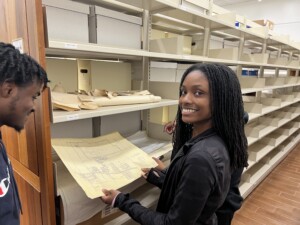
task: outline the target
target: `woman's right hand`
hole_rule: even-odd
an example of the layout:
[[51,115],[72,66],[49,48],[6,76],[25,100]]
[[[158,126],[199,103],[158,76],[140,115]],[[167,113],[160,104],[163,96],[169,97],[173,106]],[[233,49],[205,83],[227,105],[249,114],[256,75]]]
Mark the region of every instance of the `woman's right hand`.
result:
[[[161,160],[155,157],[152,157],[152,158],[157,164],[158,165],[154,168],[156,169],[161,171],[161,170],[165,169],[166,166],[164,164]],[[151,168],[141,168],[142,172],[142,175],[146,180],[148,176],[148,174]],[[154,170],[155,175],[159,177],[159,176]]]
[[151,158],[158,164],[155,168],[161,171],[161,170],[165,169],[166,166],[164,164],[159,158],[153,157]]

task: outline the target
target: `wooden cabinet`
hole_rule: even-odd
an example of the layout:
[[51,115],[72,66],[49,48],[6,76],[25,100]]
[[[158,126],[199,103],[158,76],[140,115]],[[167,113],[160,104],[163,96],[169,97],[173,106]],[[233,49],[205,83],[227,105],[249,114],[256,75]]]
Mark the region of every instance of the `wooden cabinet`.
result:
[[[22,206],[21,225],[51,225],[55,224],[54,190],[52,167],[51,150],[50,136],[49,97],[48,90],[45,90],[37,101],[36,110],[29,118],[23,131],[19,133],[10,128],[5,127],[1,127],[2,136],[6,146],[9,157],[13,165],[15,177],[18,185]],[[42,66],[45,66],[45,54],[42,9],[41,1],[37,0],[13,1],[0,0],[0,41],[7,42],[12,42],[13,40],[21,38],[23,42],[24,51],[40,62]]]

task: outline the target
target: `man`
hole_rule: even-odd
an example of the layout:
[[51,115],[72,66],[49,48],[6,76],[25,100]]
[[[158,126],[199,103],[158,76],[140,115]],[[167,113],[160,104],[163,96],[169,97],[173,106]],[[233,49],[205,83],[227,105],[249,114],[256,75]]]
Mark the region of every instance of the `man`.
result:
[[[26,54],[22,54],[11,45],[0,42],[0,127],[6,125],[13,128],[19,132],[24,128],[24,125],[28,117],[35,109],[34,103],[36,99],[40,94],[42,90],[46,87],[48,80],[47,75],[43,68],[32,58]],[[0,134],[0,225],[20,225],[20,220],[21,204],[10,161],[7,156],[6,150]]]

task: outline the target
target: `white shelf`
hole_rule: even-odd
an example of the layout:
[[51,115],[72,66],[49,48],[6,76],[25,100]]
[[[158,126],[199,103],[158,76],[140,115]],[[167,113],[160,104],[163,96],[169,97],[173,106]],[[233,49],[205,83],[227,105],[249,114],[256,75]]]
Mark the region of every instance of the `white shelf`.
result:
[[246,125],[245,129],[247,137],[248,145],[249,146],[250,146],[256,142],[263,139],[266,136],[273,132],[277,132],[283,135],[289,136],[290,135],[298,129],[297,125],[290,124],[289,122],[291,122],[300,115],[300,113],[296,114],[290,119],[285,120],[285,123],[281,122],[278,126],[279,127],[274,127],[261,124],[253,123],[255,124]]
[[[247,171],[258,162],[267,154],[277,147],[282,143],[289,137],[285,134],[280,133],[275,130],[275,131],[263,138],[258,142],[250,146],[249,144],[249,150],[248,148],[249,154],[249,166],[242,172],[244,173]],[[290,135],[293,135],[297,130],[298,129],[294,129],[291,133]]]
[[124,12],[125,11],[130,14],[134,15],[139,14],[141,14],[143,10],[142,9],[135,6],[130,5],[125,2],[122,2],[114,0],[100,0],[102,1],[96,0],[73,0],[71,1],[76,1],[85,4],[93,5],[102,6],[118,11]]
[[[142,16],[144,10],[148,10],[152,24],[143,23],[148,25],[147,30],[152,28],[182,35],[192,35],[196,33],[203,32],[205,28],[209,28],[212,35],[231,41],[246,40],[245,46],[250,48],[254,46],[262,49],[265,42],[267,49],[278,51],[278,45],[283,51],[292,50],[299,53],[299,47],[274,36],[270,36],[264,26],[252,29],[244,28],[235,28],[233,17],[226,19],[226,15],[211,16],[199,11],[204,0],[89,0],[74,0],[82,3],[103,6],[119,11],[124,11],[129,14]],[[293,142],[288,144],[286,148],[280,147],[283,142],[299,130],[299,109],[300,93],[292,93],[288,95],[275,98],[260,98],[261,103],[251,102],[245,102],[245,109],[249,114],[249,121],[258,120],[246,125],[247,137],[249,148],[249,166],[243,173],[243,182],[240,186],[241,193],[245,198],[258,184],[291,149],[299,140],[300,134]],[[259,69],[266,68],[276,70],[295,70],[299,72],[299,68],[297,62],[282,65],[268,64],[267,60],[254,62],[238,60],[234,57],[228,59],[212,58],[196,55],[173,54],[115,47],[88,43],[79,43],[62,40],[48,40],[46,51],[47,57],[59,57],[123,61],[138,61],[142,64],[144,58],[155,61],[182,62],[193,62],[220,63],[228,65]],[[95,110],[84,110],[72,112],[60,111],[53,111],[53,123],[58,123],[136,111],[145,110],[167,106],[178,106],[178,100],[169,100],[165,99],[160,102],[154,103],[101,107]],[[300,77],[252,77],[242,76],[243,83],[241,90],[243,94],[300,86]],[[138,197],[146,207],[153,207],[157,201],[158,192],[148,187],[145,192],[139,193]],[[130,218],[125,214],[107,224],[130,224]],[[177,89],[178,82],[168,86],[168,91]],[[153,132],[154,125],[149,123],[148,132]],[[150,82],[148,86],[153,88],[155,82]],[[155,124],[161,132],[162,126]],[[155,129],[156,135],[161,135]],[[161,96],[170,99],[173,97]],[[261,117],[267,114],[269,116]]]
[[267,86],[260,88],[242,88],[241,91],[242,89],[242,94],[253,93],[253,92],[257,92],[265,90],[271,90],[283,88],[295,87],[300,86],[300,83],[297,83],[293,84],[286,84],[279,86]]
[[283,51],[287,50],[291,51],[289,50],[295,51],[299,51],[299,47],[295,45],[294,44],[293,42],[285,40],[282,38],[281,38],[277,35],[278,36],[270,34],[267,43],[269,46],[273,46],[278,47],[276,46],[281,46],[282,50]]
[[243,173],[244,172],[246,171],[254,165],[255,165],[256,162],[249,159],[248,160],[248,168],[244,169]]
[[198,29],[199,31],[204,29],[202,28],[204,27],[195,24],[193,23],[183,21],[175,18],[160,14],[154,14],[152,17],[152,27],[153,29],[162,30],[173,33],[180,34],[184,34],[190,30],[193,30]]
[[283,141],[287,139],[287,136],[281,134],[279,133],[273,132],[261,140],[262,143],[267,144],[270,146],[276,147],[280,145]]
[[[285,111],[293,113],[291,119],[295,118],[296,117],[300,114],[300,110],[296,107],[293,107],[293,105],[298,103],[299,102],[300,102],[298,99],[293,102],[284,103],[282,106],[268,106],[262,105],[258,103],[248,103],[246,102],[244,103],[245,109],[248,112],[249,116],[249,121],[251,121],[265,115],[276,111],[282,109],[282,111]],[[291,120],[287,120],[285,121],[289,121]],[[261,110],[260,108],[261,106]]]
[[[148,57],[155,60],[187,61],[190,62],[201,62],[214,63],[212,62],[222,63],[228,65],[238,65],[256,67],[276,68],[287,69],[299,69],[299,68],[277,65],[248,62],[242,61],[220,59],[214,58],[210,58],[201,56],[193,55],[182,55],[153,52],[142,50],[106,46],[102,46],[98,44],[76,42],[72,41],[60,40],[49,40],[47,46],[46,51],[46,55],[49,57],[81,58],[85,59],[116,60],[140,60],[144,57]],[[298,84],[290,84],[285,87],[300,85]],[[284,85],[277,87],[280,88],[284,86]],[[265,88],[268,89],[275,87]]]
[[281,107],[275,106],[271,106],[263,105],[262,112],[261,116],[262,115],[264,115],[279,109]]
[[267,172],[267,171],[270,167],[270,165],[262,162],[259,162],[251,168],[251,172],[250,170],[246,172],[243,176],[246,177],[246,181],[250,183],[255,184],[261,178],[263,174]]
[[278,110],[278,111],[273,112],[270,116],[271,116],[278,119],[278,127],[279,127],[285,124],[291,120],[292,119],[292,115],[291,112],[286,112]]
[[246,125],[245,130],[247,137],[251,137],[253,138],[260,139],[270,133],[275,129],[274,127],[259,123],[254,123],[256,124],[249,124],[249,126],[247,126]]
[[[210,58],[202,56],[194,55],[180,55],[164,53],[154,52],[149,52],[148,56],[153,59],[156,60],[165,60],[178,61],[199,62],[216,63],[220,63],[228,65],[241,65],[241,66],[258,68],[262,67],[269,68],[289,69],[293,69],[296,70],[300,68],[296,67],[286,66],[258,63],[250,62],[235,60],[224,59],[214,58]],[[286,85],[287,86],[285,87],[296,86],[300,84],[295,84],[293,85]],[[265,88],[263,89],[273,89],[272,85],[271,87]],[[284,84],[281,86],[276,87],[276,88],[280,88],[284,86],[286,86]]]
[[292,119],[295,118],[300,115],[300,105],[296,104],[295,103],[295,108],[294,105],[286,107],[285,107],[281,110],[285,112],[289,112],[291,113],[291,117]]
[[251,145],[260,139],[258,138],[247,136],[248,147],[249,146]]
[[263,158],[263,157],[271,151],[272,151],[274,147],[260,142],[258,142],[250,146],[248,150],[249,154],[249,159],[256,162]]
[[260,117],[261,115],[262,114],[248,113],[249,117],[249,121],[251,121],[255,119]]
[[142,50],[131,49],[123,48],[116,47],[102,46],[98,44],[86,43],[62,40],[49,40],[46,50],[46,55],[52,57],[63,57],[76,58],[99,59],[122,59],[141,60],[141,57],[145,56],[149,56],[149,52]]
[[243,180],[239,187],[241,194],[244,198],[248,196],[256,186],[258,186],[261,181],[272,171],[275,166],[277,166],[300,141],[300,133],[295,136],[296,137],[286,141],[288,142],[286,145],[282,146],[271,152],[262,159],[265,159],[265,162],[260,162],[255,164],[252,168],[247,170],[243,175]]
[[168,100],[164,99],[159,102],[155,103],[135,104],[129,105],[113,106],[109,106],[101,107],[97,109],[93,110],[83,110],[72,112],[61,111],[55,110],[53,112],[53,123],[57,123],[70,121],[83,119],[97,117],[110,115],[123,113],[148,109],[161,107],[166,106],[176,105],[178,104],[178,100]]
[[155,11],[162,10],[166,9],[168,7],[177,8],[179,4],[179,0],[140,0],[136,1],[130,0],[116,0],[116,1],[129,4],[130,5],[139,8],[151,11]]
[[211,28],[215,30],[223,30],[223,37],[231,37],[240,38],[244,33],[247,38],[251,37],[256,40],[260,38],[262,40],[268,36],[260,34],[250,29],[236,29],[235,24],[228,21],[211,16],[207,15],[200,11],[202,5],[200,0],[196,1],[198,6],[193,7],[192,4],[187,4],[178,0],[148,0],[136,1],[116,0],[120,2],[125,2],[135,7],[144,9],[148,10],[154,14],[157,12],[166,12],[165,15],[172,15],[172,17],[177,19],[181,18],[184,22],[191,23],[193,22],[199,26],[205,27],[209,26]]

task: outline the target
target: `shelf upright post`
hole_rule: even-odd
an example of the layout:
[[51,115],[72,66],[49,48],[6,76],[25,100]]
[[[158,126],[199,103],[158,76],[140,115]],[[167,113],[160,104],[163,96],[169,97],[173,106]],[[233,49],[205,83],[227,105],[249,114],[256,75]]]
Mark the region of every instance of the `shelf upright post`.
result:
[[[300,76],[299,71],[299,66],[295,73],[295,76],[298,77]],[[300,61],[300,53],[298,53],[298,61]]]
[[[146,51],[149,51],[149,46],[151,31],[151,16],[149,10],[145,9],[143,11],[143,32],[142,49]],[[142,63],[143,89],[145,90],[149,90],[149,84],[150,76],[149,78],[150,73],[149,72],[150,66],[149,57],[144,56],[142,59]],[[141,111],[142,115],[141,130],[148,130],[149,114],[149,110],[145,111]]]
[[288,60],[291,61],[293,57],[293,52],[291,51],[290,50]]
[[[238,49],[238,58],[239,62],[241,60],[244,49],[245,41],[245,35],[246,34],[242,33],[240,39]],[[237,70],[236,72],[237,76],[241,76],[242,74],[242,65],[237,65]]]
[[210,47],[210,43],[211,31],[210,27],[205,27],[204,30],[203,48],[202,53],[203,56],[208,57]]
[[[282,48],[281,46],[278,50],[277,54],[277,58],[280,58],[282,52]],[[276,67],[275,72],[275,77],[278,77],[279,75],[279,69],[280,68]]]
[[[262,48],[261,52],[262,54],[266,53],[267,49],[267,39],[264,39],[262,44]],[[263,76],[264,78],[264,66],[260,66],[258,77],[262,78]],[[262,92],[260,91],[259,90],[256,94],[256,102],[261,102],[261,96]]]
[[209,0],[209,9],[207,14],[211,16],[212,16],[213,12],[213,0]]
[[101,117],[93,117],[92,120],[92,135],[93,137],[97,137],[101,136]]
[[[288,62],[291,62],[293,58],[293,51],[290,51],[289,53]],[[289,67],[287,70],[287,76],[290,76],[291,70]]]
[[[267,47],[267,41],[268,40],[264,39],[262,45],[262,51],[261,52],[262,54],[266,53]],[[260,70],[259,77],[264,77],[264,66],[260,66]]]

